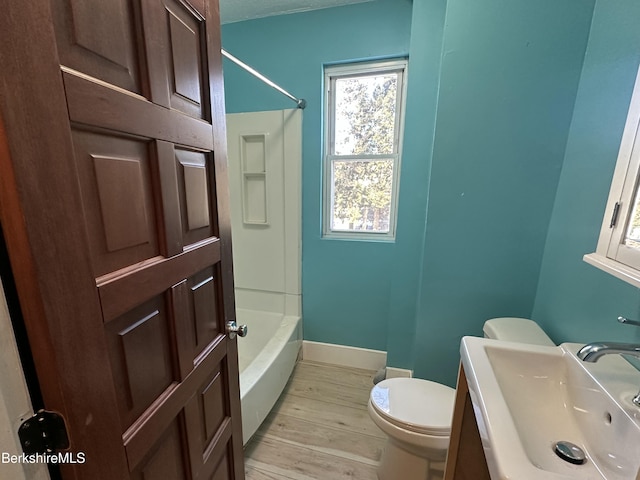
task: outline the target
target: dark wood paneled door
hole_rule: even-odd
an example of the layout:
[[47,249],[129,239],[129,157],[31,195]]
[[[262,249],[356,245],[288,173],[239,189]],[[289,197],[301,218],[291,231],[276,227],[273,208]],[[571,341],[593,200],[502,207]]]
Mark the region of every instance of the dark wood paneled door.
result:
[[85,452],[86,464],[61,466],[64,479],[216,480],[244,479],[236,340],[228,338],[224,327],[234,316],[219,19],[217,0],[33,0],[3,3],[0,28],[0,218],[46,409],[62,412],[66,420],[73,452]]

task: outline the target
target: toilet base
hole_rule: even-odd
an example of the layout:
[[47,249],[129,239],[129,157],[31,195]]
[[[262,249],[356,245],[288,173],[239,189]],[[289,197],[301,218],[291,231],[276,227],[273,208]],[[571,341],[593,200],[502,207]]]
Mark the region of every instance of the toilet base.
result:
[[430,458],[410,452],[405,445],[401,445],[393,440],[389,438],[385,445],[377,472],[377,476],[379,480],[443,480],[445,461],[441,454],[436,454],[437,458]]

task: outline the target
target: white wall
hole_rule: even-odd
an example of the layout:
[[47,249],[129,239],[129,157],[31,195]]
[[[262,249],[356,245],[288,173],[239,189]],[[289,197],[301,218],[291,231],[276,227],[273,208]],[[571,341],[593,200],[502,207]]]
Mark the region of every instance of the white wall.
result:
[[[5,452],[14,455],[19,455],[22,451],[16,432],[22,421],[33,414],[12,328],[2,285],[0,278],[0,455]],[[15,480],[45,480],[49,478],[46,466],[41,464],[22,464],[0,463],[0,478]]]

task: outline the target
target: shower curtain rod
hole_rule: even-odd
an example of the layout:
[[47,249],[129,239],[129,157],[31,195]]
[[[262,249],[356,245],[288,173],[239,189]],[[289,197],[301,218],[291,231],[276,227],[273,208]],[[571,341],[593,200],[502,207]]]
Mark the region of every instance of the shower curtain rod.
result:
[[296,102],[298,108],[303,109],[306,107],[306,101],[303,99],[299,99],[291,94],[275,83],[251,67],[229,53],[223,49],[221,49],[221,54],[230,60],[265,83],[278,91],[292,100]]

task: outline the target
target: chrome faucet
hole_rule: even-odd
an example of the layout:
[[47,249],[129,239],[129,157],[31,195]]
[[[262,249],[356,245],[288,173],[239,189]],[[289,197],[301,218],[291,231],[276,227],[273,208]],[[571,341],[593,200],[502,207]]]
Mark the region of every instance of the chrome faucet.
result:
[[[615,343],[611,342],[606,343],[600,342],[587,344],[578,351],[577,355],[582,361],[593,363],[603,356],[609,354],[627,354],[635,357],[640,358],[640,344]],[[640,392],[631,400],[636,406],[640,407]]]
[[608,354],[628,354],[640,358],[640,344],[615,343],[611,342],[606,343],[602,342],[588,344],[581,348],[577,354],[577,355],[581,360],[592,363],[597,361],[601,357]]

